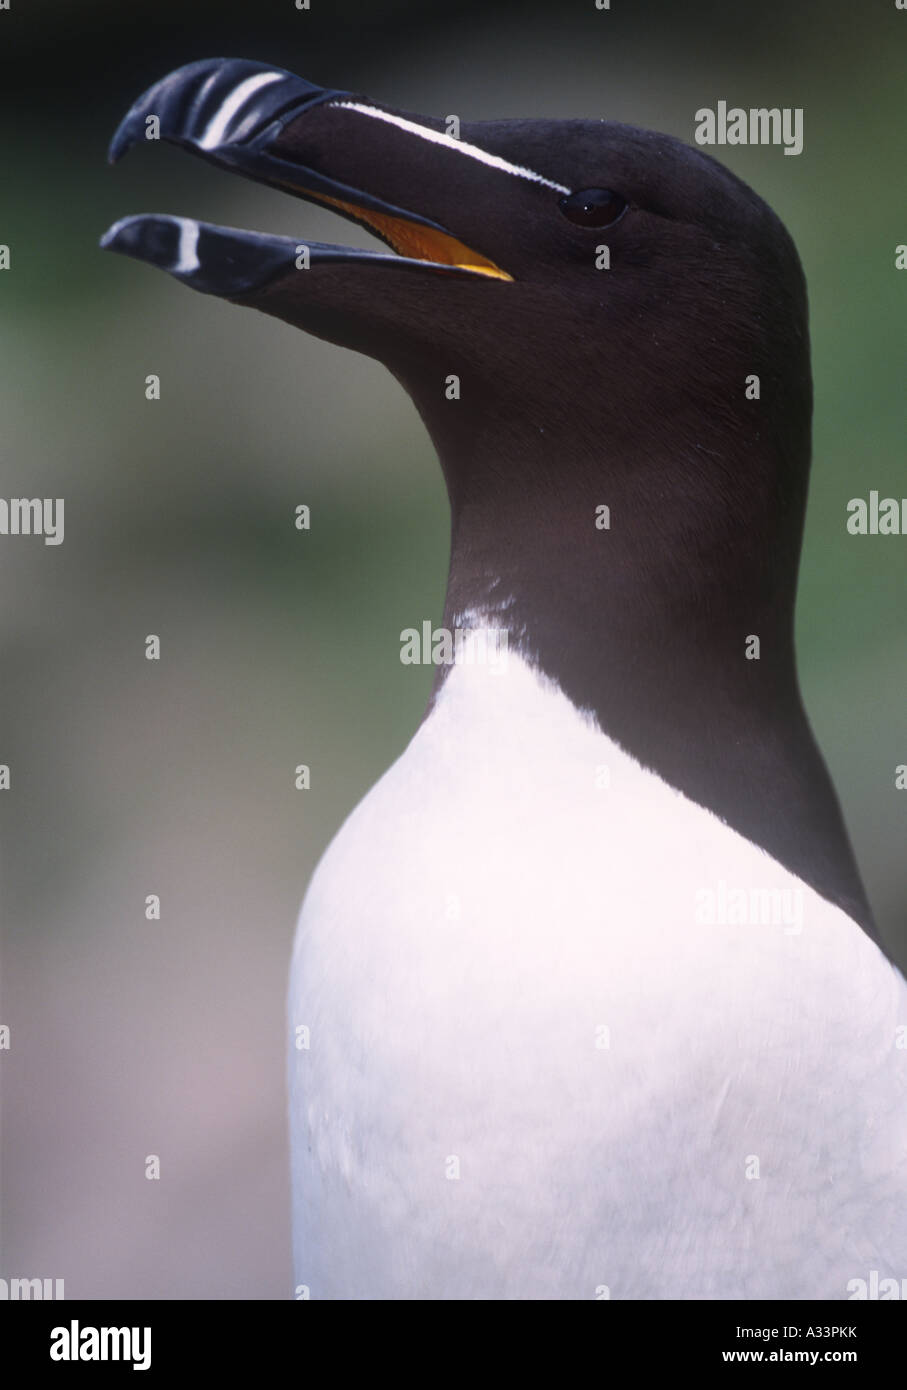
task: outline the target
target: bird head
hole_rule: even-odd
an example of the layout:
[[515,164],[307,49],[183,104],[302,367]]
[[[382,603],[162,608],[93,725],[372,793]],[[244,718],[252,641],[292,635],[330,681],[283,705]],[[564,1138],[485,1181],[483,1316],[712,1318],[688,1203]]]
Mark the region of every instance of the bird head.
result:
[[[453,493],[489,486],[480,440],[490,441],[504,482],[549,486],[565,463],[594,477],[603,462],[645,476],[646,460],[671,448],[677,471],[740,468],[742,456],[760,456],[750,472],[765,487],[765,473],[806,473],[811,397],[805,291],[797,254],[780,221],[761,199],[719,163],[672,137],[606,121],[504,120],[458,124],[392,109],[359,94],[324,88],[258,62],[217,59],[191,63],[151,87],[131,108],[112,140],[111,160],[147,137],[166,139],[219,166],[326,207],[365,226],[391,249],[384,253],[213,226],[184,217],[153,215],[126,217],[106,232],[102,246],[153,263],[193,288],[265,311],[310,333],[382,360],[410,391],[439,447]],[[547,433],[553,444],[545,462],[525,463],[533,442]],[[475,460],[472,476],[451,476],[452,457]],[[758,407],[746,384],[758,378]]]

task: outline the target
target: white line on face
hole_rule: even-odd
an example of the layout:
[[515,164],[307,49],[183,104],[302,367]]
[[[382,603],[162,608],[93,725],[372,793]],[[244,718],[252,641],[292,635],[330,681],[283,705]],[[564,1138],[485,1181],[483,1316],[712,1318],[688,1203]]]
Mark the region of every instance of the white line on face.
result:
[[177,259],[172,268],[173,272],[179,274],[187,274],[199,269],[200,264],[197,251],[199,235],[199,226],[197,222],[191,219],[181,218],[173,218],[174,222],[179,226],[180,230],[178,253]]
[[487,152],[478,147],[459,140],[445,133],[435,131],[396,115],[356,102],[340,101],[329,103],[333,106],[347,109],[382,120],[430,142],[444,146],[501,171],[539,183],[561,193],[570,193],[569,189],[544,177],[533,170],[513,164],[503,158]]
[[260,73],[241,82],[223,102],[206,128],[198,143],[201,148],[210,149],[220,144],[230,122],[233,117],[250,97],[262,88],[286,77],[284,72]]

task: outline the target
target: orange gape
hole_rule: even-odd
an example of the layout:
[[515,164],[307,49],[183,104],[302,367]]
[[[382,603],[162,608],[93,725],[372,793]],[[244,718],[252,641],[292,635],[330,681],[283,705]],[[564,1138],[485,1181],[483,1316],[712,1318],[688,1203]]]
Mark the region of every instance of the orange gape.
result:
[[471,270],[492,277],[510,281],[512,277],[489,260],[446,233],[403,219],[361,208],[324,194],[313,194],[306,192],[308,196],[346,211],[384,237],[399,254],[409,259],[425,260]]

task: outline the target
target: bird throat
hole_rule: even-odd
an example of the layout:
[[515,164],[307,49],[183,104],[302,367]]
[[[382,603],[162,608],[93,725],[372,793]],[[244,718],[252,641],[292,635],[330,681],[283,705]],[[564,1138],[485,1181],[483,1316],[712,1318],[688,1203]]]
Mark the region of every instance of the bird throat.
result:
[[[767,564],[765,538],[759,535],[731,549],[732,566],[721,542],[688,535],[682,510],[675,531],[655,523],[648,527],[617,488],[610,516],[600,510],[601,487],[567,496],[528,488],[465,499],[452,492],[452,552],[443,628],[487,627],[550,681],[637,761],[762,848],[878,939],[833,786],[804,711],[798,685],[793,639],[793,609],[799,535],[786,558],[775,553]],[[442,667],[436,677],[436,692],[446,676]]]

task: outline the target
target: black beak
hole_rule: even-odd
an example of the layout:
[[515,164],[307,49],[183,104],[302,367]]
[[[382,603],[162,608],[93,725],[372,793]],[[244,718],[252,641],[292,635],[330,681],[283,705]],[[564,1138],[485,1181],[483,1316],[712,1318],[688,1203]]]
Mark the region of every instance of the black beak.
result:
[[101,246],[150,262],[203,292],[235,298],[251,292],[283,273],[325,261],[366,260],[431,269],[444,274],[488,275],[501,279],[511,278],[492,263],[456,240],[439,222],[341,181],[296,157],[305,143],[285,133],[317,108],[346,101],[351,94],[317,86],[281,69],[246,60],[217,59],[195,62],[175,71],[153,86],[134,104],[114,135],[109,155],[113,163],[138,141],[167,140],[227,170],[326,205],[377,233],[404,257],[217,227],[185,218],[157,215],[126,218],[114,224],[102,238]]

